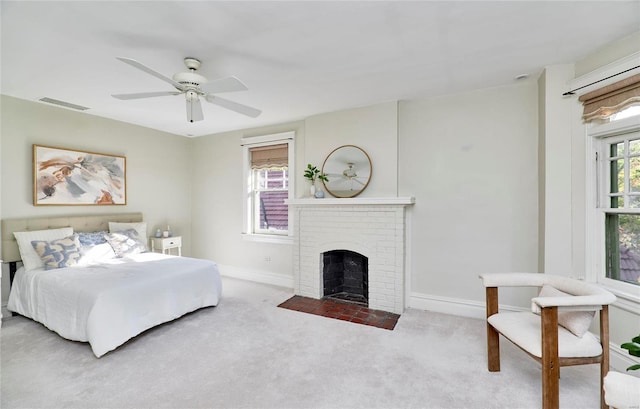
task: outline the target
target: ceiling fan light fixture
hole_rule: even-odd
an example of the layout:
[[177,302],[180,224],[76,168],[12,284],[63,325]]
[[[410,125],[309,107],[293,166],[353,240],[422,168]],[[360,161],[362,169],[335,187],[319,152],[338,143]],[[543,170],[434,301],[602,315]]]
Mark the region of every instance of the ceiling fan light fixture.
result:
[[191,90],[189,90],[185,92],[185,94],[186,100],[189,101],[198,100],[198,95],[195,91]]
[[206,83],[209,81],[205,77],[201,75],[191,71],[187,72],[180,72],[173,75],[173,80],[181,84],[189,86],[198,86]]

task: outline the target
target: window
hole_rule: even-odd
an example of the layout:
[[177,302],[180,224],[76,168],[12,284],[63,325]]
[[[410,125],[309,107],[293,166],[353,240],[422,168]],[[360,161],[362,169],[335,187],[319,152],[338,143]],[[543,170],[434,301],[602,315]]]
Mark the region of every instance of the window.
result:
[[[289,212],[288,207],[284,202],[289,196],[289,169],[287,161],[287,144],[271,146],[265,146],[258,148],[249,149],[251,156],[251,173],[253,220],[253,233],[272,234],[286,234],[289,227]],[[262,165],[255,165],[255,156],[262,157],[266,155],[271,155],[270,161],[274,156],[283,159],[287,164],[266,163]]]
[[615,121],[623,119],[634,116],[640,115],[640,104],[636,105],[633,105],[625,109],[624,109],[610,117],[610,121]]
[[[592,152],[595,159],[590,186],[593,186],[590,202],[591,214],[586,232],[590,247],[587,256],[594,259],[589,263],[593,269],[592,278],[620,296],[635,302],[640,301],[640,117],[636,116],[589,127],[589,134],[592,138]],[[637,305],[630,308],[637,309]]]
[[243,138],[243,147],[245,159],[245,181],[246,185],[244,233],[246,238],[276,241],[280,238],[288,236],[290,228],[289,206],[284,201],[290,197],[293,145],[293,132],[288,133],[248,138]]
[[605,274],[607,278],[633,284],[640,285],[640,133],[636,132],[608,138],[603,143],[603,147],[606,153],[605,172],[607,177],[606,204],[604,208],[605,232]]
[[[586,181],[587,215],[585,230],[587,276],[618,295],[617,306],[634,313],[640,313],[640,118],[637,106],[640,105],[640,74],[625,75],[623,78],[582,95],[578,99],[583,105],[582,119],[587,125],[587,177]],[[623,62],[613,70],[619,73],[630,71],[630,62]]]

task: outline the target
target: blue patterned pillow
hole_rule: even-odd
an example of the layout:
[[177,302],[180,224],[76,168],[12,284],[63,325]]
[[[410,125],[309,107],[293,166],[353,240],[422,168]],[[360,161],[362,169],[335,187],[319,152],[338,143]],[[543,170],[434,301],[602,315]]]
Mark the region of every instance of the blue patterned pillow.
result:
[[31,244],[43,263],[46,270],[73,266],[76,265],[80,257],[80,245],[77,233],[65,238],[49,241],[33,240]]
[[147,251],[147,247],[139,238],[138,232],[134,229],[127,230],[114,233],[109,233],[104,235],[105,239],[112,247],[117,257],[122,257],[134,254],[142,253]]
[[93,247],[93,246],[106,243],[105,234],[107,234],[107,231],[100,231],[98,232],[77,232],[79,240],[81,246],[86,247]]

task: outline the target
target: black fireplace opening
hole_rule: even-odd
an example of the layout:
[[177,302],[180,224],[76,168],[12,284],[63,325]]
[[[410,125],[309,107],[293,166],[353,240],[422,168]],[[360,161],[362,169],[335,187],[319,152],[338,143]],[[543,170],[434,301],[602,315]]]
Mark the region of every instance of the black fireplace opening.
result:
[[347,250],[334,250],[323,253],[322,257],[323,261],[323,294],[324,298],[330,298],[360,304],[368,307],[368,258],[358,253]]

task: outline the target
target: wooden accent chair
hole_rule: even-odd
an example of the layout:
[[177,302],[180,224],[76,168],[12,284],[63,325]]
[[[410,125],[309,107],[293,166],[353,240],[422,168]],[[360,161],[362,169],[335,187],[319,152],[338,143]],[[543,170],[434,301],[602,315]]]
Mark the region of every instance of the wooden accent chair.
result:
[[[488,357],[488,370],[492,372],[500,371],[499,335],[501,334],[541,364],[542,368],[542,407],[546,409],[559,408],[559,385],[560,367],[587,364],[600,364],[600,374],[601,408],[607,408],[603,392],[603,380],[609,369],[609,332],[608,305],[616,301],[616,296],[595,285],[569,278],[547,274],[527,273],[504,273],[480,275],[486,290],[487,343]],[[540,296],[532,298],[532,312],[498,312],[498,287],[543,287]],[[587,331],[595,314],[599,310],[599,318],[600,340]]]

